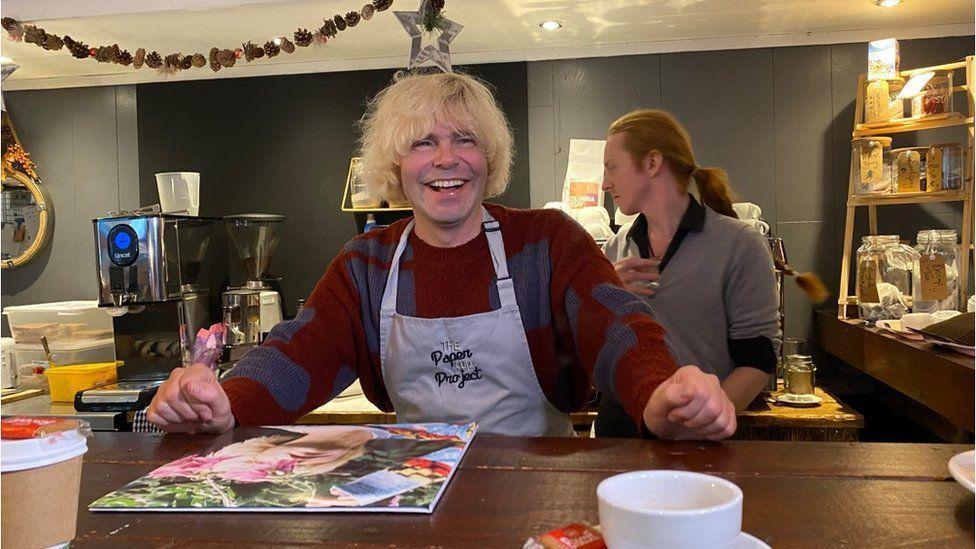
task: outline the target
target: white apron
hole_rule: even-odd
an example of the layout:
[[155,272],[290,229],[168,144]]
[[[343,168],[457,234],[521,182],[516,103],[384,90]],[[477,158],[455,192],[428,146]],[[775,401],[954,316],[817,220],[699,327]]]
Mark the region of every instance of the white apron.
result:
[[573,436],[573,430],[568,415],[554,408],[544,394],[537,380],[516,299],[513,282],[509,276],[503,241],[498,222],[485,209],[483,226],[490,249],[501,307],[497,310],[460,317],[431,319],[405,316],[396,312],[398,277],[400,260],[414,226],[413,219],[406,227],[394,254],[381,305],[380,318],[380,350],[382,375],[399,420],[403,422],[478,422],[480,432],[520,436]]

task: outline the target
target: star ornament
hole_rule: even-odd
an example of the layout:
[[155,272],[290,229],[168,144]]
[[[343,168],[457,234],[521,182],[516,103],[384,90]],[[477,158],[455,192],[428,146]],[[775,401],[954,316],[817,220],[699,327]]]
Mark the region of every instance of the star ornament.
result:
[[442,16],[436,27],[440,32],[437,41],[437,45],[429,44],[422,48],[422,31],[421,27],[422,15],[428,0],[423,0],[417,11],[398,11],[393,12],[412,40],[408,68],[418,67],[430,61],[446,73],[452,73],[450,44],[457,36],[464,27]]

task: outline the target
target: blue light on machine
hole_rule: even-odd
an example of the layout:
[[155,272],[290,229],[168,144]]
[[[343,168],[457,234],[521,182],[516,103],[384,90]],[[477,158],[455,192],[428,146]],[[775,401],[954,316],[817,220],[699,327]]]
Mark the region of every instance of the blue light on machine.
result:
[[114,239],[114,243],[117,249],[127,249],[131,244],[131,237],[125,232],[120,231],[115,235]]

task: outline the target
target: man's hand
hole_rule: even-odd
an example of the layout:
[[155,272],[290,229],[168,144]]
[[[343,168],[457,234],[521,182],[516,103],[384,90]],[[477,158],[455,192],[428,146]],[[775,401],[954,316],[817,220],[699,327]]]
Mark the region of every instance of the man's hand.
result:
[[657,281],[659,277],[659,268],[660,262],[655,260],[645,259],[638,257],[628,257],[614,263],[614,268],[624,284],[626,289],[638,295],[645,296],[652,296],[656,292],[649,288],[649,284]]
[[209,367],[202,364],[195,364],[187,368],[177,368],[172,371],[170,377],[160,386],[147,411],[147,419],[162,430],[173,433],[222,433],[232,428],[235,422],[227,395]]
[[734,434],[737,426],[735,408],[723,390],[717,376],[704,373],[696,366],[689,365],[678,369],[676,373],[656,388],[644,410],[643,419],[649,430],[660,438],[673,439],[696,439],[719,440],[724,439]]

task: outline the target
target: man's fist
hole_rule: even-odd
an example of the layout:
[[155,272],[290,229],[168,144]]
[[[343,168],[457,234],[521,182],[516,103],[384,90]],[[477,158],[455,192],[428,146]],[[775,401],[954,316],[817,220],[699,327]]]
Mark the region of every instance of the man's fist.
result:
[[678,369],[676,373],[656,388],[646,406],[643,414],[645,423],[650,431],[661,438],[674,439],[696,439],[719,440],[727,438],[735,432],[737,425],[734,405],[724,392],[716,375],[703,373],[697,366],[688,365]]
[[172,371],[169,378],[160,386],[147,411],[147,419],[162,430],[174,433],[221,433],[232,428],[235,422],[230,407],[229,399],[210,368],[202,364],[195,364],[187,368],[177,368]]

